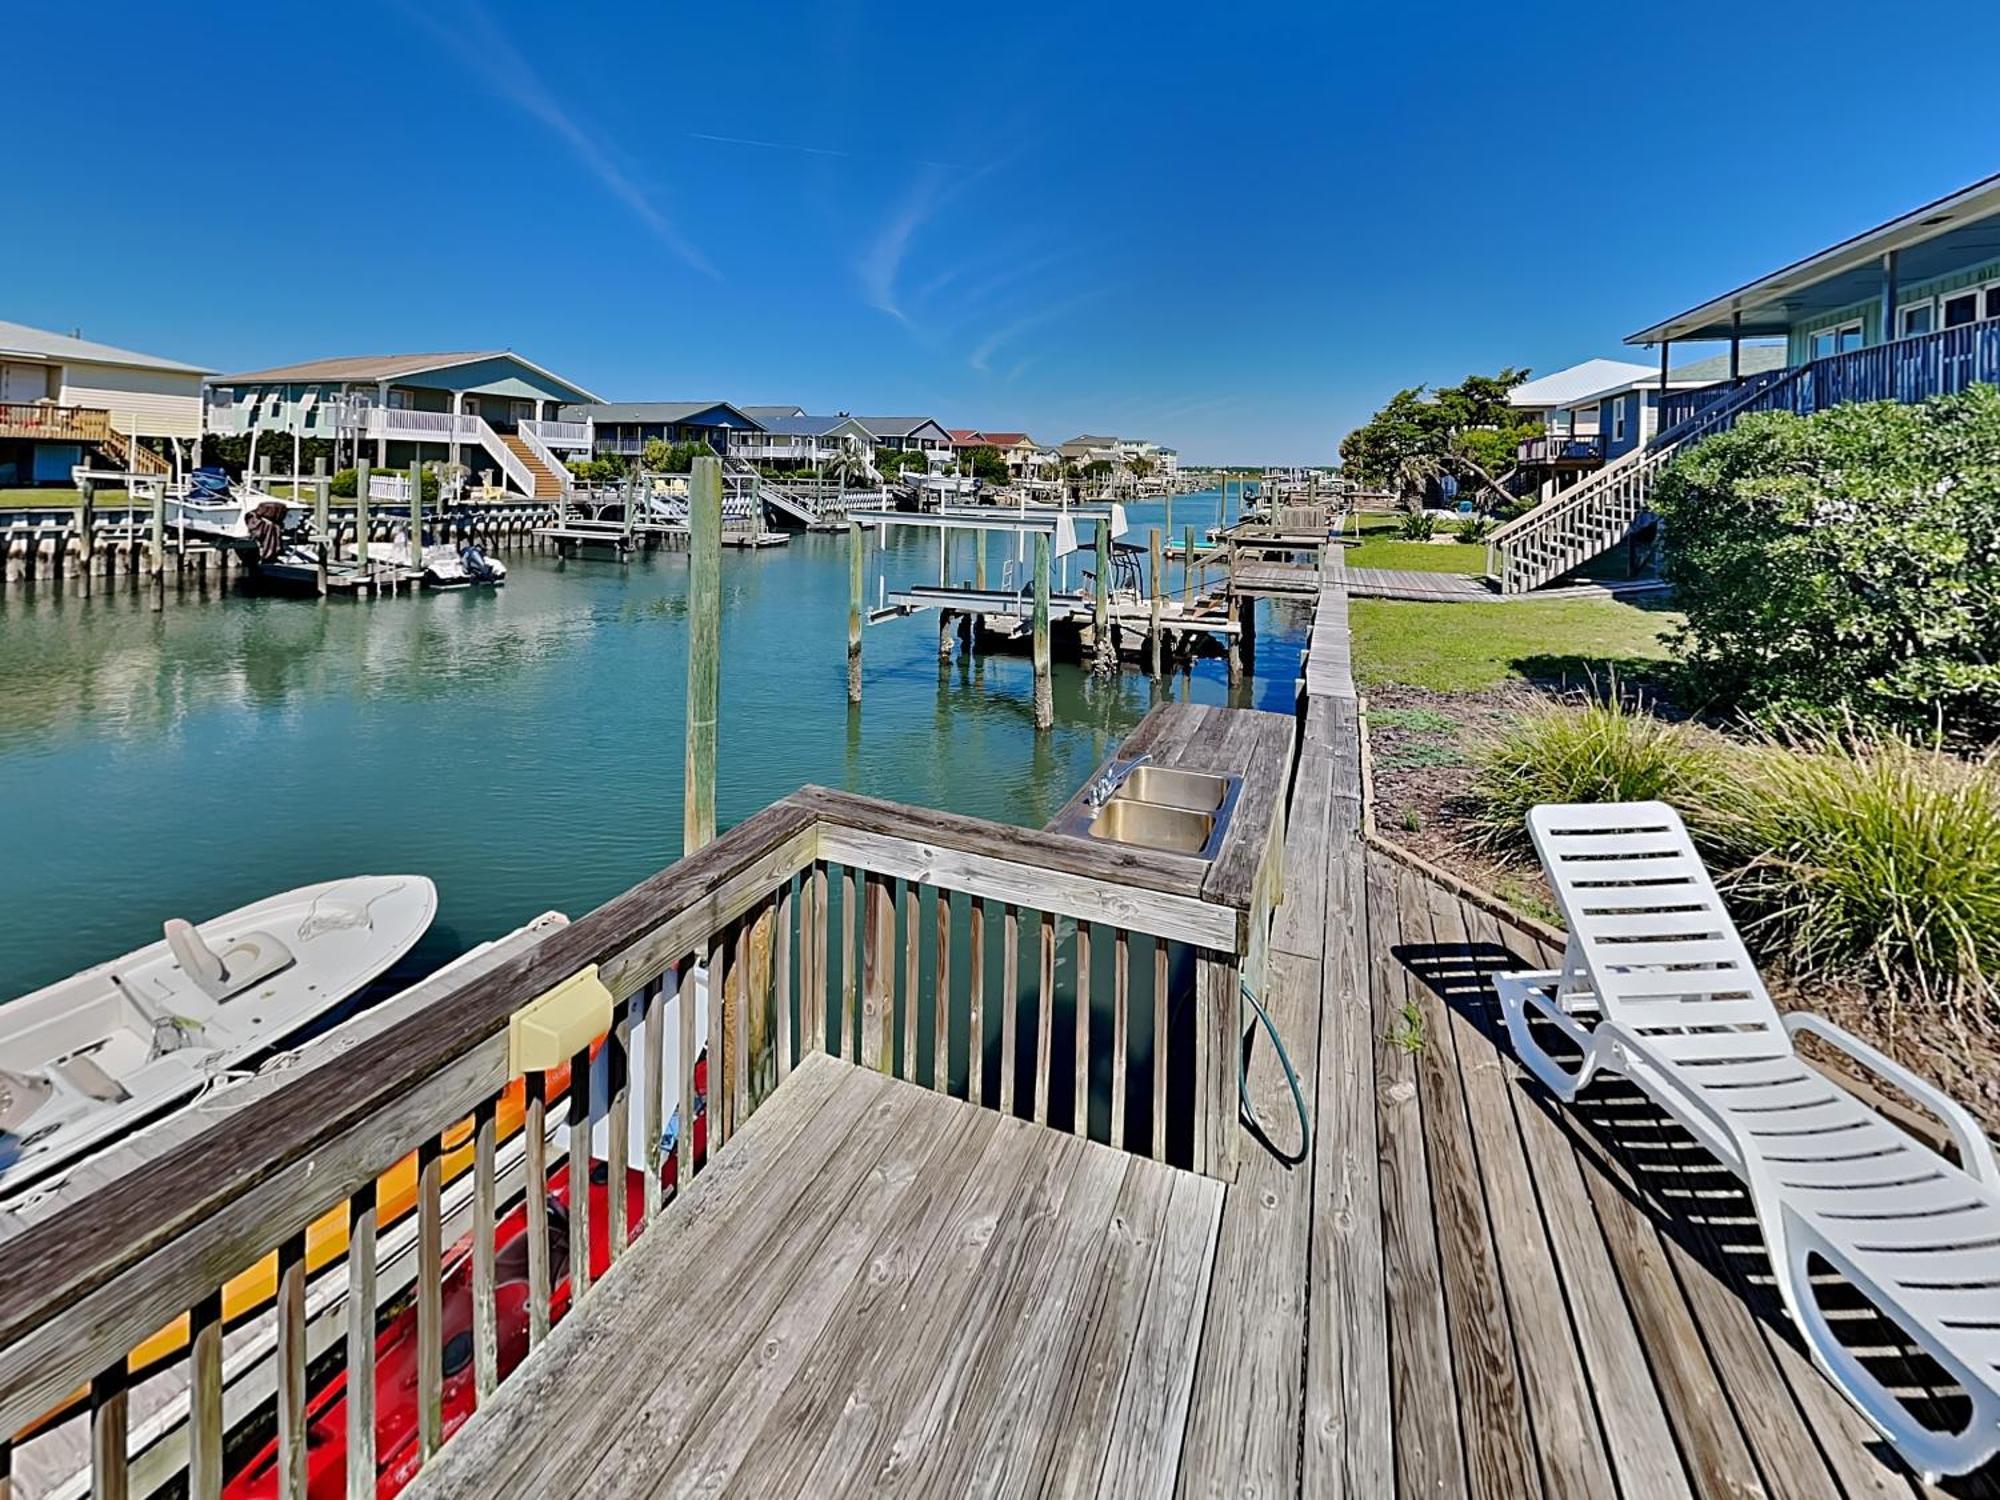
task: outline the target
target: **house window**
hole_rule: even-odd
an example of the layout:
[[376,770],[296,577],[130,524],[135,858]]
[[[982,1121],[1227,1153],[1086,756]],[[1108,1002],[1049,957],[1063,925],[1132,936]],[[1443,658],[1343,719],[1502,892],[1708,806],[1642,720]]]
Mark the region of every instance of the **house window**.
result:
[[1613,412],[1613,441],[1621,444],[1626,440],[1627,430],[1627,410],[1625,401],[1621,400],[1615,404]]
[[1914,306],[1905,307],[1899,310],[1900,336],[1904,338],[1916,337],[1928,334],[1934,330],[1934,305],[1928,301]]
[[1948,329],[1966,325],[1977,321],[1979,316],[1979,294],[1974,290],[1948,297],[1943,302],[1943,327]]
[[1863,344],[1862,324],[1858,321],[1818,331],[1812,334],[1809,347],[1810,359],[1820,359],[1861,348]]
[[399,388],[391,387],[387,393],[387,408],[393,410],[406,410],[410,408],[411,396],[409,391]]
[[1984,317],[1988,319],[2000,318],[2000,284],[1987,288],[1984,294]]

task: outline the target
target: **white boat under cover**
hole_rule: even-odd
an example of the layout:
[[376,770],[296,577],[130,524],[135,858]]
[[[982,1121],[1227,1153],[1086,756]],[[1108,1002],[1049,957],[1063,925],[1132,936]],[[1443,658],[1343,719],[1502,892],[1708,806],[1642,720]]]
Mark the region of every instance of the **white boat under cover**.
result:
[[168,1109],[190,1103],[209,1082],[286,1040],[389,968],[418,941],[436,914],[436,887],[423,875],[355,876],[291,890],[196,925],[177,918],[165,922],[163,940],[0,1006],[0,1200],[13,1195],[49,1173]]

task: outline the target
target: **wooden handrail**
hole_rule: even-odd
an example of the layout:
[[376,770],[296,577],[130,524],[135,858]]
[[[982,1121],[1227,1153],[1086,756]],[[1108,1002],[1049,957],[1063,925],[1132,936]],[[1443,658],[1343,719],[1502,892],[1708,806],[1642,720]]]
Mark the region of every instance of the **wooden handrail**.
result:
[[[1143,851],[806,786],[486,974],[471,978],[322,1067],[279,1082],[211,1127],[0,1246],[0,1439],[25,1427],[191,1309],[210,1307],[215,1290],[342,1203],[371,1204],[379,1173],[492,1105],[514,1076],[507,1031],[514,1012],[594,964],[614,1000],[620,1048],[628,1003],[669,1027],[656,982],[708,955],[709,1145],[716,1148],[756,1108],[772,1053],[781,1079],[797,1052],[823,1045],[829,973],[828,866],[866,898],[867,973],[844,969],[872,1007],[862,1061],[892,1067],[895,974],[908,974],[902,1071],[914,1083],[919,1005],[938,1040],[929,1086],[949,1091],[950,910],[992,909],[994,946],[1024,912],[1042,936],[1041,1028],[1048,1027],[1058,917],[1071,924],[1079,960],[1087,961],[1094,928],[1113,950],[1122,977],[1146,954],[1164,985],[1169,944],[1181,944],[1193,963],[1194,1041],[1195,1101],[1174,1129],[1200,1171],[1233,1173],[1237,976],[1254,950],[1252,906],[1268,917],[1271,814],[1246,817],[1241,849],[1226,839],[1214,861]],[[1068,1100],[1074,1130],[1090,1129],[1083,1082],[1051,1085],[1054,1053],[1042,1033],[1020,1101]],[[1287,756],[1263,745],[1261,723],[1239,738],[1217,734],[1216,754],[1245,755],[1246,781],[1282,780]],[[900,880],[908,913],[928,886],[944,911],[934,934],[880,919]],[[680,987],[680,1099],[688,1099],[697,1048],[692,991]],[[1130,1063],[1121,1040],[1109,1057],[1117,1102],[1108,1139],[1123,1145]],[[660,1031],[648,1020],[647,1138],[658,1141]],[[1129,1148],[1167,1153],[1167,1099],[1156,1091],[1151,1128]],[[624,1195],[624,1127],[612,1128],[613,1217]],[[1089,1052],[1088,972],[1077,981],[1077,1058]],[[956,1091],[984,1105],[968,1040]],[[916,951],[935,942],[939,965],[920,997]],[[1126,1036],[1126,979],[1116,984],[1116,1038]],[[540,1093],[531,1088],[528,1139],[541,1139]],[[417,1209],[436,1235],[436,1192],[426,1190]],[[775,1039],[759,1021],[772,997],[779,1008]],[[492,1233],[490,1186],[474,1234]],[[1156,1006],[1156,1048],[1166,1045],[1165,1003]],[[349,1264],[354,1286],[373,1288],[365,1265]],[[846,922],[860,917],[861,898],[850,894]],[[196,1311],[196,1348],[209,1323]],[[287,1302],[280,1322],[305,1316]]]

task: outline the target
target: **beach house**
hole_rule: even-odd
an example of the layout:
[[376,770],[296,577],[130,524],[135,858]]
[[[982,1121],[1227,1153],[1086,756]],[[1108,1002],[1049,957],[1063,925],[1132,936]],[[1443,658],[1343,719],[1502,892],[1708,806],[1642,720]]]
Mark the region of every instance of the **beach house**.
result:
[[[1647,516],[1652,483],[1675,452],[1758,411],[1810,412],[1858,401],[1915,402],[1980,383],[2000,383],[2000,173],[1800,258],[1631,334],[1625,342],[1658,349],[1656,431],[1646,441],[1493,533],[1494,573],[1504,591],[1517,592],[1551,582],[1616,546]],[[1708,366],[1719,378],[1697,384],[1675,382],[1671,350],[1686,342],[1725,343],[1728,351]],[[1753,340],[1781,340],[1782,359],[1757,352]]]
[[812,469],[828,462],[848,444],[859,444],[864,453],[873,449],[874,437],[857,419],[844,415],[813,415],[787,408],[754,407],[742,409],[749,414],[761,413],[758,431],[736,434],[734,454],[753,463]]
[[741,408],[723,401],[650,402],[594,402],[564,406],[561,415],[565,421],[591,424],[594,455],[639,458],[648,442],[663,441],[672,444],[703,442],[721,457],[733,456],[738,442],[746,435],[762,431],[762,424]]
[[566,404],[597,400],[588,390],[508,350],[324,358],[219,377],[210,382],[207,431],[220,437],[251,436],[250,463],[255,464],[260,443],[296,453],[303,438],[332,439],[338,463],[365,457],[378,466],[401,467],[413,462],[445,461],[494,476],[493,482],[525,494],[547,497],[560,492],[564,458],[589,451],[588,423],[563,418]]
[[854,419],[867,431],[877,450],[923,452],[933,465],[950,463],[954,451],[951,433],[933,419],[911,416],[859,416]]
[[202,384],[208,372],[197,366],[9,322],[0,322],[0,488],[70,484],[72,470],[81,464],[141,473],[169,473],[190,456],[202,433]]

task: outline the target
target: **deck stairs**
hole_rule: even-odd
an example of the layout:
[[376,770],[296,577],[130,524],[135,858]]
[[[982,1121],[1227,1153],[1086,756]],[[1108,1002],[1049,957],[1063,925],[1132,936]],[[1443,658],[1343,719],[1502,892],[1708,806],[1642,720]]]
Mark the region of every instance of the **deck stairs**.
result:
[[1786,407],[1789,388],[1797,382],[1802,368],[1766,372],[1657,435],[1648,446],[1633,450],[1495,531],[1490,540],[1488,573],[1503,594],[1520,594],[1549,584],[1622,543],[1647,507],[1653,488],[1669,460],[1683,448],[1730,427],[1745,413]]
[[500,438],[506,448],[521,462],[533,479],[532,497],[539,500],[561,500],[566,490],[560,477],[552,471],[526,439],[515,433],[502,433]]
[[163,476],[171,473],[171,465],[158,454],[138,443],[126,434],[107,422],[101,435],[93,440],[107,459],[130,474]]

